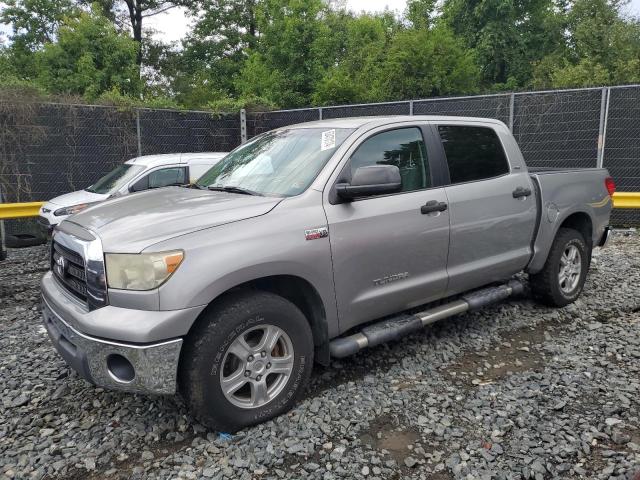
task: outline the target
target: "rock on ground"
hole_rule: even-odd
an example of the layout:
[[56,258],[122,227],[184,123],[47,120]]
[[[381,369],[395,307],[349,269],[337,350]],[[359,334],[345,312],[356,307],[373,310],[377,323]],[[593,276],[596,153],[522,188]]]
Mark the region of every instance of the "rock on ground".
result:
[[538,305],[527,298],[517,299],[482,311],[449,319],[395,343],[375,348],[316,370],[304,401],[288,414],[228,438],[207,430],[190,416],[179,397],[150,397],[107,391],[87,384],[68,368],[54,350],[40,322],[39,281],[47,268],[46,247],[10,251],[9,259],[0,265],[0,477],[40,479],[156,478],[269,479],[289,478],[332,479],[342,478],[491,479],[546,479],[551,478],[632,479],[640,465],[640,238],[617,235],[609,248],[596,252],[585,290],[576,304],[557,310]]

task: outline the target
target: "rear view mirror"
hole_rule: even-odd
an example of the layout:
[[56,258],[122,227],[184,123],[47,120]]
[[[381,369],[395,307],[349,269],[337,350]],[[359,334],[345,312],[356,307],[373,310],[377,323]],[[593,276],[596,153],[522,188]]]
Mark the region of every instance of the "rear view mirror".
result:
[[400,172],[397,166],[391,165],[375,165],[357,168],[352,178],[351,183],[341,183],[336,185],[336,190],[339,197],[345,200],[352,200],[359,197],[395,193],[401,190],[402,184]]

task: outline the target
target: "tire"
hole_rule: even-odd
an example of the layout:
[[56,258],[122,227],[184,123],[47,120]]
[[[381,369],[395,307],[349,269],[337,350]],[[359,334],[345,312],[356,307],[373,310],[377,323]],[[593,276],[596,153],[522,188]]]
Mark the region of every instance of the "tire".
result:
[[[533,295],[539,302],[552,306],[561,307],[574,302],[579,297],[585,283],[590,263],[591,251],[582,234],[576,230],[568,228],[560,228],[551,247],[548,257],[542,270],[538,273],[530,275],[530,282]],[[572,264],[569,270],[561,270],[566,263]]]
[[38,246],[46,243],[46,239],[30,234],[6,234],[6,245],[11,248],[25,248],[34,246]]
[[[311,328],[306,318],[296,306],[282,297],[267,292],[251,291],[231,294],[207,309],[192,332],[188,336],[183,349],[178,378],[181,392],[192,412],[201,423],[214,430],[233,433],[243,428],[257,424],[277,416],[291,409],[303,394],[312,370],[314,349]],[[234,386],[242,384],[240,388],[227,394],[223,393],[222,378],[233,379]],[[268,331],[271,339],[276,338],[275,347],[270,351],[258,347],[265,339]],[[273,373],[276,368],[290,373]],[[240,336],[245,340],[244,344],[239,340]],[[267,389],[259,387],[264,383]]]

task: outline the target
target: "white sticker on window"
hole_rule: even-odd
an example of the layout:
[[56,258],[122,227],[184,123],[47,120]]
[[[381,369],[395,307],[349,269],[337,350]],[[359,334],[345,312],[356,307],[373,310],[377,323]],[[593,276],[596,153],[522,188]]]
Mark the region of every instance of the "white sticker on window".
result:
[[336,143],[335,134],[336,133],[335,129],[322,132],[321,141],[321,151],[331,149],[335,147],[335,141]]

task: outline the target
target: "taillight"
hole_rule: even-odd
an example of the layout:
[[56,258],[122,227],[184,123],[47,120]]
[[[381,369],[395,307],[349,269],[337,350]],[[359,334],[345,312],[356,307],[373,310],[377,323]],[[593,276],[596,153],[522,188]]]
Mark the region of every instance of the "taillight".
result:
[[612,177],[607,177],[605,180],[605,186],[609,194],[609,196],[613,196],[616,190],[615,183]]

